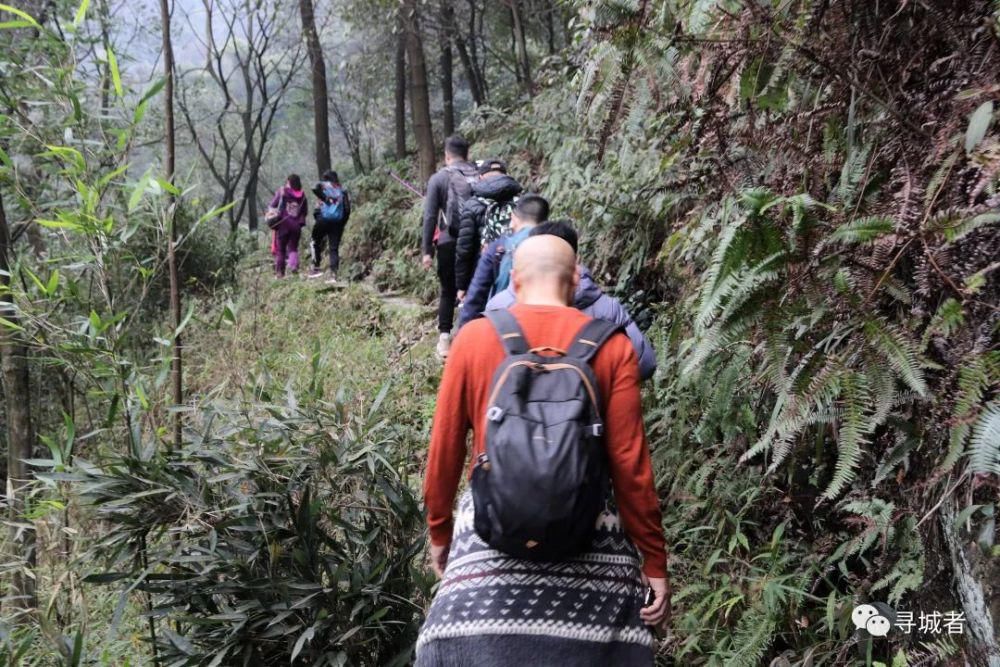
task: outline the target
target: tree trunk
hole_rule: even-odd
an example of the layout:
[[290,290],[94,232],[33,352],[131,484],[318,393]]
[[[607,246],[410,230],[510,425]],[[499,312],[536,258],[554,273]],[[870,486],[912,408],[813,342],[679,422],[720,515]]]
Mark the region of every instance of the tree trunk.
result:
[[441,49],[439,65],[443,112],[443,132],[446,137],[454,134],[455,124],[453,78],[453,64],[451,43],[446,34],[441,34]]
[[[176,409],[184,403],[182,367],[182,343],[179,331],[182,319],[176,251],[177,234],[176,229],[176,202],[171,194],[167,221],[169,237],[168,242],[168,263],[171,319],[174,332],[173,338],[171,371],[172,401]],[[174,117],[174,58],[172,48],[170,18],[171,14],[168,0],[160,0],[165,84],[164,88],[165,140],[165,179],[173,185],[175,170],[175,143],[176,139]],[[182,444],[182,415],[178,409],[173,416],[173,441],[175,448]]]
[[477,0],[467,0],[470,8],[469,25],[469,40],[473,64],[475,68],[484,100],[489,98],[490,90],[486,67],[487,63],[485,48],[486,39],[485,34],[485,8],[481,11],[477,11]]
[[965,552],[965,546],[957,532],[956,523],[959,512],[957,503],[953,494],[947,497],[941,505],[940,516],[941,533],[947,546],[953,573],[953,586],[965,615],[968,632],[968,643],[975,652],[972,664],[978,667],[997,667],[1000,663],[1000,648],[988,603],[980,578],[973,568]]
[[406,32],[401,20],[397,34],[395,58],[395,104],[394,115],[395,137],[395,151],[397,159],[405,159],[406,151],[406,126],[405,122],[406,88]]
[[544,13],[545,11],[545,20],[547,33],[548,51],[550,56],[555,55],[556,51],[555,15],[556,9],[556,4],[553,0],[549,0],[545,4]]
[[329,128],[328,94],[325,62],[316,27],[312,0],[299,0],[302,21],[312,73],[312,91],[314,114],[314,127],[317,172],[320,176],[331,167]]
[[485,103],[485,94],[483,85],[479,78],[479,74],[467,48],[465,41],[460,34],[455,33],[454,39],[459,58],[465,72],[468,85],[474,101],[477,106],[481,105]]
[[509,0],[511,9],[512,25],[516,58],[516,66],[519,73],[518,77],[524,87],[525,92],[531,95],[534,87],[532,83],[530,62],[528,54],[520,0]]
[[420,31],[417,0],[401,0],[406,37],[407,55],[410,65],[410,83],[409,87],[412,125],[418,152],[419,171],[421,180],[425,182],[433,175],[435,164],[434,153],[434,142],[431,123],[426,63]]
[[260,164],[252,155],[250,161],[249,176],[244,193],[249,223],[249,228],[251,232],[256,231],[258,227],[258,193]]
[[[110,64],[110,60],[106,58],[106,62],[101,72],[100,89],[101,109],[102,115],[107,116],[110,111],[110,102],[112,83],[112,77]],[[98,13],[101,35],[102,44],[106,54],[111,48],[109,19],[109,12],[107,0],[102,0],[98,8]]]
[[14,555],[23,559],[24,569],[14,571],[9,580],[9,588],[4,592],[13,608],[25,611],[36,609],[37,605],[34,579],[25,571],[34,569],[36,559],[34,530],[24,528],[24,496],[28,475],[24,459],[32,458],[35,438],[31,413],[31,389],[26,346],[17,328],[18,317],[8,288],[11,282],[12,248],[9,228],[0,193],[0,291],[0,316],[15,326],[0,325],[0,356],[7,422],[7,497],[10,526],[8,540]]
[[443,26],[449,37],[453,41],[467,81],[474,103],[478,106],[484,104],[485,99],[483,86],[465,40],[462,35],[455,18],[454,8],[450,2],[443,2],[441,12]]

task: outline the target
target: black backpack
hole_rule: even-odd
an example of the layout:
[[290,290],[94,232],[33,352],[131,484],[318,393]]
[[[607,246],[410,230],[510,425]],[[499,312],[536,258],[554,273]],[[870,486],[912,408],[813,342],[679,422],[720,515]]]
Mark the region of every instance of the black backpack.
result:
[[589,549],[599,513],[604,509],[610,484],[598,383],[589,362],[605,341],[618,331],[617,324],[593,319],[583,329],[570,349],[554,357],[540,354],[544,349],[529,350],[517,320],[505,309],[485,313],[496,329],[508,355],[495,372],[487,405],[485,451],[476,460],[471,482],[475,531],[489,546],[516,557],[538,560],[562,560]]
[[451,166],[446,168],[449,173],[448,196],[445,213],[444,211],[439,218],[439,232],[447,230],[452,239],[458,237],[458,219],[462,204],[472,196],[472,187],[478,180],[478,171],[474,166],[465,164]]

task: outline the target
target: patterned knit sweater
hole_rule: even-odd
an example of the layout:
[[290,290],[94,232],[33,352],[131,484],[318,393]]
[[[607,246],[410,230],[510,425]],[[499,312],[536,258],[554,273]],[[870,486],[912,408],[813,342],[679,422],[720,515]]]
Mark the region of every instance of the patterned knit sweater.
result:
[[448,562],[442,583],[433,601],[418,640],[416,667],[519,667],[561,665],[580,667],[652,667],[654,636],[639,618],[643,592],[637,552],[622,530],[617,515],[611,503],[599,517],[590,550],[572,559],[558,562],[530,561],[514,558],[488,547],[473,529],[474,510],[470,492],[466,491],[460,500]]

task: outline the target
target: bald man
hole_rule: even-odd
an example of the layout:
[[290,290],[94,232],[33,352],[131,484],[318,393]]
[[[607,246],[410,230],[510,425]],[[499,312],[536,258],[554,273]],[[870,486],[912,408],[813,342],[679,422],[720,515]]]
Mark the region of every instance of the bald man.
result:
[[[482,666],[564,664],[570,654],[574,665],[652,665],[654,641],[649,628],[667,621],[670,607],[666,547],[643,422],[639,386],[639,370],[634,348],[623,332],[613,334],[591,360],[598,385],[614,502],[599,517],[590,551],[568,560],[553,562],[520,559],[489,548],[473,530],[473,505],[470,491],[463,492],[455,512],[455,501],[461,479],[485,448],[485,416],[494,373],[505,357],[505,349],[491,321],[479,318],[462,328],[447,359],[438,396],[424,484],[432,568],[443,579],[418,639],[416,664],[421,667],[474,664]],[[590,317],[570,306],[579,280],[573,248],[559,237],[544,235],[527,238],[516,250],[511,278],[518,302],[509,310],[519,324],[529,348],[569,349]],[[647,581],[655,598],[644,604]],[[469,430],[473,432],[471,458],[466,443]]]

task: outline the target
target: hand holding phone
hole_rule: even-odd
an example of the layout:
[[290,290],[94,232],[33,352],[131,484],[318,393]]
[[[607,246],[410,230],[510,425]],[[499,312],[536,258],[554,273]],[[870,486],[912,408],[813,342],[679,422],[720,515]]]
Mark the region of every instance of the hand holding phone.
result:
[[646,584],[643,606],[640,612],[640,617],[645,624],[653,627],[670,622],[671,611],[670,606],[670,600],[671,594],[668,580],[664,578],[650,578],[644,577]]

